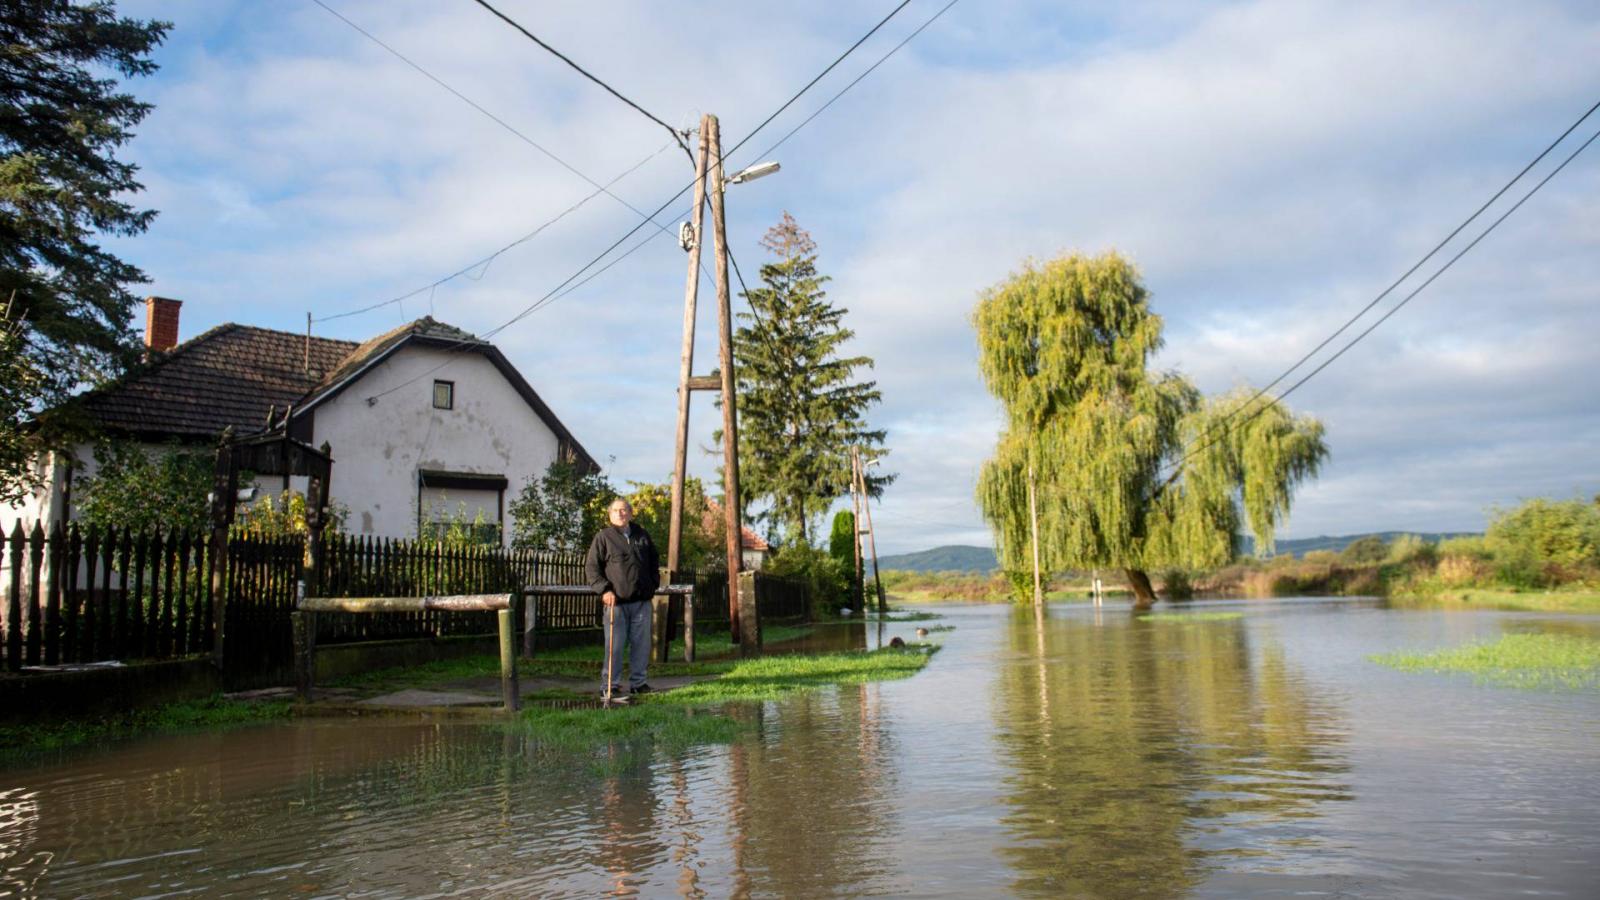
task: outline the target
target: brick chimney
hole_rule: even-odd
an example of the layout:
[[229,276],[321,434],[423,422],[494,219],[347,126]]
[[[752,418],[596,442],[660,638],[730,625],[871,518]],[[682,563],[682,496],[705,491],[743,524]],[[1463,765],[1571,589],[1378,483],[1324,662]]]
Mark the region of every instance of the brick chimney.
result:
[[182,301],[167,298],[151,296],[146,299],[147,317],[145,341],[148,351],[153,353],[171,350],[179,341],[179,320]]

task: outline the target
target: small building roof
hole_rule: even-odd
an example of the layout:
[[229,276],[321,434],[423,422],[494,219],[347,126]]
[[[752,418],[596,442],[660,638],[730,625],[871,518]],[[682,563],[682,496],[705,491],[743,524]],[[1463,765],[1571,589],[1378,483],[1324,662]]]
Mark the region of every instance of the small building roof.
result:
[[490,343],[455,327],[425,316],[360,343],[228,323],[209,330],[153,358],[119,380],[76,398],[73,402],[104,430],[151,440],[212,440],[230,426],[243,435],[264,429],[273,407],[280,418],[292,405],[297,418],[356,383],[364,373],[407,344],[482,354],[495,366],[559,440],[562,454],[595,471],[599,466],[500,351]]

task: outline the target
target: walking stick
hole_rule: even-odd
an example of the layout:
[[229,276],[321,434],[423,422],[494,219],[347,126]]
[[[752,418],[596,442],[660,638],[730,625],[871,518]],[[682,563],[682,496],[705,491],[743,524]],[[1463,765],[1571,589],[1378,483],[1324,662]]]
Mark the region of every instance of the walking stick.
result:
[[614,677],[612,643],[614,639],[615,603],[607,605],[607,620],[605,632],[605,641],[606,663],[605,668],[606,682],[602,697],[603,707],[609,707],[613,700]]

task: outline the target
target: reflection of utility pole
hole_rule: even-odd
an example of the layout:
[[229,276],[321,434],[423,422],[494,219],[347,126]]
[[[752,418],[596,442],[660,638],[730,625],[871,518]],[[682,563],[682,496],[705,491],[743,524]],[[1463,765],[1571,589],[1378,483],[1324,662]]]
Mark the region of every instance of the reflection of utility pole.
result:
[[875,548],[875,535],[870,510],[871,496],[866,483],[865,468],[876,463],[876,458],[864,464],[860,461],[859,448],[852,448],[852,454],[855,461],[855,467],[865,518],[865,533],[868,538],[868,543],[874,574],[878,613],[881,617],[887,613],[886,597],[881,582],[881,576],[878,569],[878,560]]
[[1041,610],[1043,605],[1040,565],[1040,558],[1038,538],[1038,518],[1036,502],[1034,472],[1033,466],[1030,461],[1028,472],[1028,489],[1032,545],[1033,579],[1033,603],[1036,610]]
[[858,490],[859,480],[859,456],[852,447],[851,458],[852,536],[854,563],[852,592],[856,609],[865,614],[864,583],[864,575],[860,543],[861,529],[861,502]]

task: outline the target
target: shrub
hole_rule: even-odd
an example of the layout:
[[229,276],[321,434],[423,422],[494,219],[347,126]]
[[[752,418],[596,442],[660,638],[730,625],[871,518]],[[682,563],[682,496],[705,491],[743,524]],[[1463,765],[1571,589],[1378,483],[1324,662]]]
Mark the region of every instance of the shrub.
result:
[[185,449],[175,444],[154,455],[138,445],[125,442],[106,442],[95,449],[96,475],[78,480],[75,487],[77,505],[81,520],[90,525],[141,530],[151,527],[203,528],[207,525],[215,455],[205,451]]
[[1193,598],[1195,591],[1193,583],[1188,572],[1180,569],[1169,569],[1162,574],[1162,587],[1161,592],[1167,600],[1185,600]]
[[1340,561],[1350,564],[1363,564],[1380,563],[1384,561],[1388,554],[1388,547],[1380,537],[1368,535],[1352,542],[1343,549],[1340,554]]
[[1388,546],[1385,562],[1392,564],[1406,564],[1431,566],[1436,563],[1438,556],[1436,546],[1415,534],[1403,534],[1394,539]]
[[814,612],[824,615],[836,615],[840,609],[849,605],[851,600],[847,567],[840,564],[828,553],[803,543],[782,548],[765,567],[764,571],[773,575],[801,580],[809,584]]
[[1437,546],[1437,552],[1441,558],[1450,557],[1464,557],[1486,562],[1493,559],[1493,553],[1484,537],[1480,536],[1469,536],[1443,539]]
[[1475,555],[1453,554],[1442,556],[1436,570],[1436,577],[1441,584],[1448,587],[1460,587],[1485,583],[1490,579],[1494,572],[1494,568],[1487,558]]
[[1600,506],[1583,500],[1555,501],[1537,497],[1512,510],[1498,512],[1490,524],[1486,540],[1497,560],[1520,571],[1530,571],[1542,564],[1552,563],[1561,566],[1600,565]]
[[1305,553],[1303,557],[1303,562],[1319,565],[1332,565],[1339,559],[1339,555],[1335,552],[1331,550],[1313,550]]

